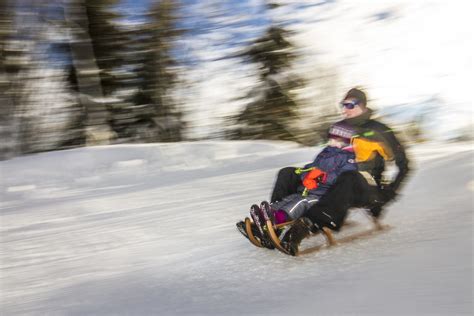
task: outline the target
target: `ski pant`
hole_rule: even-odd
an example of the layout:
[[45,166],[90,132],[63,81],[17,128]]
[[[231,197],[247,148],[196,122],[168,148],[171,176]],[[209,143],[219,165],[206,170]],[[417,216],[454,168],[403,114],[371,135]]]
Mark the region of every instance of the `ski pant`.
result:
[[[308,217],[319,228],[325,226],[335,230],[339,230],[347,216],[348,210],[352,207],[370,208],[377,200],[381,200],[378,188],[369,184],[362,174],[357,171],[348,171],[341,174],[333,185],[329,189],[319,200],[316,204],[312,205],[306,212],[304,216]],[[291,167],[287,167],[280,170],[278,175],[272,195],[272,202],[282,200],[286,196],[297,192],[297,188],[301,183],[301,179],[294,172],[296,168]]]
[[278,201],[282,201],[286,197],[292,194],[297,193],[298,186],[303,185],[300,176],[295,173],[296,167],[285,167],[279,171],[277,177],[272,194],[271,199],[271,203],[274,203]]
[[272,209],[277,210],[284,210],[291,220],[293,220],[302,217],[308,209],[318,201],[319,197],[315,195],[301,196],[303,195],[299,193],[295,193],[287,196],[280,201],[271,204]]

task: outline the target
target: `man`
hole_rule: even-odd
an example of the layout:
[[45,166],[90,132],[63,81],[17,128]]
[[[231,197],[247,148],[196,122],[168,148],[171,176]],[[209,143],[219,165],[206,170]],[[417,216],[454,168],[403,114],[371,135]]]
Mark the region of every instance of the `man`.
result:
[[[292,254],[296,254],[301,240],[325,227],[338,231],[343,224],[350,207],[363,207],[369,209],[370,214],[375,218],[379,217],[385,204],[394,199],[400,187],[408,172],[408,161],[404,149],[390,129],[385,125],[371,118],[372,112],[367,106],[366,94],[360,89],[352,88],[346,95],[341,103],[344,119],[334,125],[344,126],[343,133],[350,133],[359,171],[350,171],[342,173],[337,179],[335,183],[319,201],[306,212],[305,216],[299,219],[282,238],[282,243]],[[272,202],[279,200],[286,194],[290,193],[300,180],[294,173],[294,168],[289,167],[280,170],[272,196]],[[399,171],[391,183],[385,183],[382,178],[382,174],[385,169],[385,162],[393,159]]]

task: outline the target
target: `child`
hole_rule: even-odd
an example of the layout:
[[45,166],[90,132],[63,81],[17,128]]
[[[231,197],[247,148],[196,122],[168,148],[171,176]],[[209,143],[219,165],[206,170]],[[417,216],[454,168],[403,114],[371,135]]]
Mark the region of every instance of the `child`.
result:
[[313,162],[307,165],[302,169],[297,169],[297,173],[301,173],[302,184],[298,189],[298,193],[292,194],[280,201],[274,202],[271,206],[274,222],[276,224],[296,219],[302,216],[312,205],[318,201],[321,196],[325,194],[341,173],[345,171],[357,170],[357,166],[354,153],[351,144],[352,130],[342,123],[337,123],[330,128],[328,135],[329,141],[327,146],[318,154]]

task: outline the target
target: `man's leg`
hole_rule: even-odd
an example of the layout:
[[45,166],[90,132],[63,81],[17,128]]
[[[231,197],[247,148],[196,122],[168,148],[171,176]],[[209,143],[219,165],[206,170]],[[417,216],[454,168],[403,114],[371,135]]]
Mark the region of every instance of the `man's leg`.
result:
[[325,226],[335,230],[340,229],[346,217],[350,207],[362,207],[368,205],[372,197],[372,191],[374,190],[360,173],[356,171],[349,171],[341,174],[334,185],[330,189],[319,201],[306,212],[305,216],[309,218],[319,229]]
[[282,246],[288,250],[290,254],[296,255],[298,252],[299,245],[303,239],[310,235],[311,231],[315,232],[323,227],[327,227],[338,231],[342,225],[350,207],[361,207],[365,206],[372,200],[375,187],[370,186],[365,178],[358,171],[348,171],[340,175],[333,186],[330,189],[316,204],[309,208],[304,216],[296,221],[282,238]]
[[379,218],[382,213],[385,206],[387,204],[393,201],[394,197],[395,196],[387,196],[386,192],[380,189],[376,188],[373,190],[377,191],[373,194],[373,198],[372,198],[367,206],[369,210],[369,214],[371,214],[375,219]]
[[301,184],[301,180],[299,176],[295,173],[296,167],[285,167],[279,171],[277,177],[271,197],[271,204],[277,201],[281,201],[285,197],[291,194],[297,193],[297,187]]

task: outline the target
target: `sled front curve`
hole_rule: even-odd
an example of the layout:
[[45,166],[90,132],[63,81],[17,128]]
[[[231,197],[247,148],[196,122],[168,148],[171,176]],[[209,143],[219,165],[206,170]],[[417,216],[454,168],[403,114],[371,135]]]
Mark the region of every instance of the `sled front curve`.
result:
[[288,255],[292,255],[284,248],[283,248],[280,242],[280,240],[276,233],[272,223],[270,220],[267,220],[266,223],[267,232],[271,240],[271,241],[275,248],[284,253]]
[[251,227],[252,223],[250,219],[251,218],[246,217],[245,220],[245,229],[247,233],[248,238],[251,243],[256,246],[259,247],[263,248],[264,247],[261,242],[257,239],[256,238],[253,233]]

